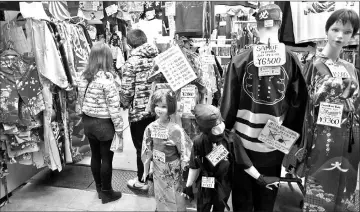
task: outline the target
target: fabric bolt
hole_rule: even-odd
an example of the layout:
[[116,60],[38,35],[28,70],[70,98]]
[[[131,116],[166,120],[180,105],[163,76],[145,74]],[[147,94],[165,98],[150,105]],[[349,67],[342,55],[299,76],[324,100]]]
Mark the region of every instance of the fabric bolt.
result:
[[150,112],[146,111],[146,105],[148,104],[151,91],[151,82],[148,82],[147,80],[151,71],[152,71],[154,59],[158,54],[158,50],[155,46],[148,43],[146,43],[132,50],[130,57],[126,62],[124,67],[122,80],[121,87],[121,102],[124,107],[129,109],[129,122],[135,122],[152,116]]
[[58,51],[55,42],[51,33],[45,21],[41,21],[30,19],[29,23],[32,27],[32,35],[33,45],[35,49],[35,53],[36,63],[37,64],[39,73],[48,79],[53,83],[61,88],[67,88],[69,85],[67,77]]
[[[186,211],[185,202],[185,198],[181,194],[183,189],[182,172],[189,163],[192,145],[191,141],[180,126],[174,123],[170,122],[166,128],[168,131],[168,139],[163,139],[153,138],[151,135],[155,128],[165,128],[157,121],[153,122],[145,129],[142,147],[142,161],[144,162],[152,159],[154,164],[154,187],[155,191],[156,207],[158,211]],[[165,154],[165,163],[153,158],[154,149]],[[169,146],[165,145],[165,140],[171,140],[175,142],[175,146]]]
[[314,108],[308,113],[308,118],[313,124],[318,118],[318,108],[321,102],[326,102],[341,105],[343,105],[342,120],[340,128],[332,127],[318,124],[309,126],[308,132],[311,139],[312,149],[307,161],[308,173],[306,180],[306,194],[304,202],[304,211],[310,210],[333,211],[358,211],[359,205],[359,199],[356,193],[357,180],[358,174],[358,165],[360,161],[359,151],[360,149],[360,118],[358,109],[360,104],[359,89],[360,74],[351,63],[341,59],[335,61],[336,64],[345,68],[356,86],[355,90],[348,95],[345,99],[341,96],[346,93],[348,86],[345,81],[339,78],[332,77],[329,68],[325,65],[330,59],[321,54],[316,56],[315,60],[311,63],[306,73],[307,78],[311,79],[313,75],[313,80],[308,82],[311,89],[310,96]]

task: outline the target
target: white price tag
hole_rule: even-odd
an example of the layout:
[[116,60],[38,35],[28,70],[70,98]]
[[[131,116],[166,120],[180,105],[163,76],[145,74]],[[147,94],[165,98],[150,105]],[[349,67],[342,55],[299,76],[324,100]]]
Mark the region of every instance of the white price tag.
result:
[[321,102],[318,116],[317,120],[317,124],[322,125],[324,125],[334,127],[341,128],[342,118],[343,109],[343,105]]
[[226,158],[229,153],[227,149],[222,145],[219,145],[214,148],[212,152],[211,152],[205,157],[213,164],[211,165],[215,166],[222,160]]
[[344,66],[340,64],[341,65],[337,64],[336,64],[328,60],[326,63],[325,63],[330,70],[330,73],[331,71],[333,77],[338,78],[350,78],[350,75]]
[[259,67],[259,71],[258,75],[261,77],[263,76],[267,76],[280,75],[281,71],[281,67],[280,66],[276,66],[274,67]]
[[226,26],[226,21],[220,21],[219,25],[222,26]]
[[153,127],[151,130],[151,136],[152,138],[163,139],[168,139],[168,130],[167,128],[157,127]]
[[168,16],[175,16],[176,14],[176,8],[175,6],[176,2],[165,2],[165,15]]
[[265,20],[264,23],[264,27],[273,27],[274,25],[274,21],[272,20]]
[[286,154],[288,154],[292,145],[298,139],[300,135],[296,132],[281,125],[273,121],[269,120],[261,132],[258,138],[258,140],[259,140],[273,147]]
[[196,93],[196,89],[195,85],[188,85],[182,88],[181,89],[181,93],[180,97],[183,98],[195,98]]
[[113,15],[111,14],[117,13],[118,6],[114,4],[112,5],[111,5],[105,8],[105,10],[108,16]]
[[181,110],[182,108],[181,112],[185,114],[191,114],[192,116],[192,112],[190,112],[194,109],[195,105],[195,99],[193,98],[182,98],[181,101]]
[[209,65],[215,64],[215,60],[214,55],[202,55],[201,58],[201,62],[204,64],[211,64]]
[[254,65],[257,67],[272,66],[281,66],[285,64],[286,60],[286,55],[285,44],[281,43],[276,43],[278,44],[270,44],[270,49],[268,45],[255,45],[253,49],[253,59]]
[[165,163],[165,157],[166,159],[165,154],[166,153],[156,150],[157,149],[153,149],[153,159],[161,162]]
[[213,177],[208,177],[202,176],[201,185],[201,187],[206,188],[214,188],[215,186],[215,178]]

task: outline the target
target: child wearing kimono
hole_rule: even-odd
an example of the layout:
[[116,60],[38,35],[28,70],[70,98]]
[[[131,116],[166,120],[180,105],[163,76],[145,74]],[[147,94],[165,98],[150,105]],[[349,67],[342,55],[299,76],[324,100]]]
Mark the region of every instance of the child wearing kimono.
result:
[[182,173],[188,165],[190,158],[192,145],[191,141],[183,129],[177,124],[170,121],[170,115],[175,113],[177,103],[175,93],[168,89],[160,89],[155,91],[151,99],[151,112],[156,114],[158,118],[147,126],[144,133],[142,148],[142,160],[144,164],[144,168],[143,181],[147,178],[150,162],[153,161],[153,176],[157,211],[186,211],[185,198],[181,195],[183,188]]

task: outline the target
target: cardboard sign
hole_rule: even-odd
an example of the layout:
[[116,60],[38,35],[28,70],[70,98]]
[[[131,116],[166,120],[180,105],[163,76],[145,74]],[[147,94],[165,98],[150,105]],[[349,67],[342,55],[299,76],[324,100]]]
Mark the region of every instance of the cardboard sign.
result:
[[274,67],[259,67],[259,71],[258,75],[261,77],[263,76],[267,76],[280,75],[281,71],[281,67],[280,66],[276,66]]
[[153,149],[153,159],[161,162],[165,163],[165,158],[166,160],[165,153],[160,151],[159,151],[155,149]]
[[349,73],[343,65],[334,63],[332,61],[328,60],[325,63],[330,70],[330,73],[331,71],[333,77],[338,78],[350,78],[350,74]]
[[176,8],[175,6],[176,2],[165,2],[165,15],[168,16],[175,16],[176,14]]
[[270,44],[270,49],[268,45],[255,45],[253,48],[253,57],[254,57],[253,61],[255,66],[258,67],[279,66],[284,65],[286,61],[286,54],[285,45],[282,43],[279,43],[275,44]]
[[322,125],[334,127],[341,128],[342,118],[343,109],[343,105],[321,102],[317,120],[317,124]]
[[215,166],[222,160],[226,158],[229,153],[226,148],[222,145],[219,145],[215,147],[212,152],[211,152],[205,157],[213,164],[211,165]]
[[155,62],[159,67],[167,81],[172,90],[176,91],[191,82],[197,78],[197,76],[182,52],[178,46],[173,46],[164,52],[160,54],[155,58]]
[[258,138],[261,141],[273,147],[286,154],[288,154],[293,143],[298,139],[300,135],[296,132],[281,125],[273,121],[269,120],[261,132]]
[[151,136],[152,138],[163,139],[168,139],[169,135],[168,134],[168,129],[166,128],[155,126],[151,129]]
[[203,64],[207,65],[208,64],[212,65],[216,63],[215,60],[214,55],[202,55],[201,58],[202,65]]
[[215,186],[215,178],[213,177],[208,177],[202,176],[201,185],[201,187],[206,188],[214,188]]

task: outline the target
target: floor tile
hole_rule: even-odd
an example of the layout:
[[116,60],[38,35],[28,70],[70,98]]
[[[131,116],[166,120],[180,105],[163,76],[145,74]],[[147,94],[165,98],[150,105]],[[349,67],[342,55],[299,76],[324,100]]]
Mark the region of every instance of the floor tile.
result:
[[101,203],[99,202],[102,200],[98,199],[97,192],[93,191],[80,191],[77,197],[74,198],[67,206],[68,208],[77,209],[81,209],[86,210],[90,205],[95,203],[97,202]]
[[155,198],[140,197],[135,195],[127,195],[125,194],[117,203],[114,209],[114,211],[155,211],[156,207],[156,205]]

